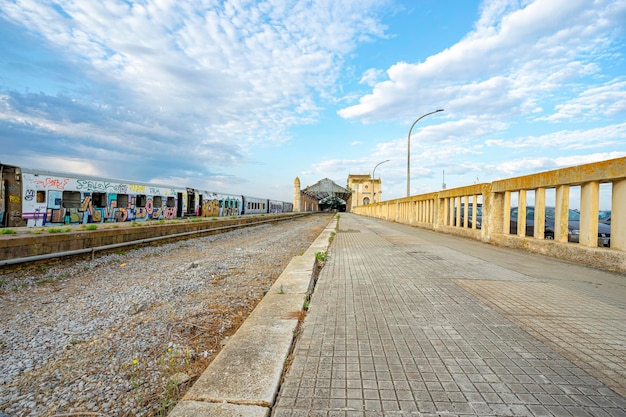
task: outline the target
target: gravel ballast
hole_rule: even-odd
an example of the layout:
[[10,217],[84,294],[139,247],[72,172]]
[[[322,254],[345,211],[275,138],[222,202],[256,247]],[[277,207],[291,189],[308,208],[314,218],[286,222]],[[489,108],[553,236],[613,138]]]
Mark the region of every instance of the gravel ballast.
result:
[[279,223],[251,227],[232,232],[99,256],[94,261],[68,260],[0,273],[0,411],[9,416],[67,416],[71,415],[134,416],[165,415],[203,371],[230,335],[235,332],[292,258],[306,250],[332,219],[332,215],[314,215]]

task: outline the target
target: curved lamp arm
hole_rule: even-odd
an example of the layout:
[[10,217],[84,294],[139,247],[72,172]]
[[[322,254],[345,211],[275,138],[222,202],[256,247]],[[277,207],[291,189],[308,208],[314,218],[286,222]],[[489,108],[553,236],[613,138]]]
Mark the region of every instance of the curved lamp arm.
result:
[[408,140],[407,163],[407,195],[405,196],[409,197],[410,195],[410,138],[411,132],[413,128],[417,123],[418,122],[425,117],[435,113],[445,111],[442,109],[437,109],[437,110],[424,114],[414,121],[409,130],[408,136]]

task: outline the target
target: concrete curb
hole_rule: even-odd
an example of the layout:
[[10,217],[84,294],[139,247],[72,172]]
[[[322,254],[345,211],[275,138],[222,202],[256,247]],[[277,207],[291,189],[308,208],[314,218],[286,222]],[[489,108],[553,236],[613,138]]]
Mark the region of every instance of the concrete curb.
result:
[[204,416],[227,417],[267,417],[277,394],[284,365],[290,351],[299,317],[302,313],[304,303],[311,290],[317,252],[326,252],[330,243],[330,238],[336,227],[338,219],[335,217],[302,256],[294,257],[264,297],[246,320],[182,399],[170,413],[168,417],[197,417]]

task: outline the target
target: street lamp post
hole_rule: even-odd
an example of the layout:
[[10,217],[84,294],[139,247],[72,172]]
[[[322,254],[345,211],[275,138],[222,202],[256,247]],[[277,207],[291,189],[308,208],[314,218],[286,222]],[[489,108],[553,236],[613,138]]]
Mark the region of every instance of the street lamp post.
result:
[[445,111],[442,109],[437,109],[437,110],[427,113],[421,116],[416,120],[414,121],[409,130],[408,136],[408,140],[407,163],[407,191],[406,196],[409,197],[410,195],[410,138],[411,132],[414,126],[423,118],[430,115],[435,113]]
[[382,164],[390,161],[391,160],[386,160],[379,163],[374,167],[372,175],[372,197],[373,201],[371,202],[375,203],[375,185],[374,181],[375,177],[375,171],[378,166]]

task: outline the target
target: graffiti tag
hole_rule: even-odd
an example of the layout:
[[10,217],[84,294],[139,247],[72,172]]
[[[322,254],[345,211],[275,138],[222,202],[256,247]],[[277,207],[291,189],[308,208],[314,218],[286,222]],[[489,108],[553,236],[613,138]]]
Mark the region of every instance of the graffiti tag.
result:
[[56,188],[60,190],[64,190],[69,181],[69,178],[65,178],[64,180],[54,179],[49,177],[44,180],[36,180],[35,183],[39,185],[44,189],[49,188]]
[[28,201],[32,201],[33,200],[35,195],[35,191],[30,189],[27,189],[25,193],[24,200]]
[[128,186],[124,184],[119,184],[115,185],[109,182],[104,182],[88,180],[82,180],[78,179],[77,182],[77,189],[81,189],[91,191],[112,191],[122,193],[128,192]]
[[131,184],[130,183],[129,188],[131,191],[132,192],[144,192],[146,188],[146,186],[144,185]]

